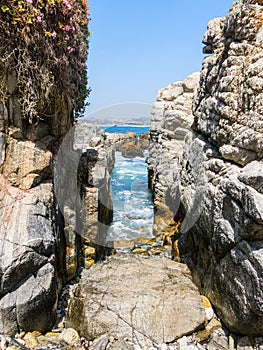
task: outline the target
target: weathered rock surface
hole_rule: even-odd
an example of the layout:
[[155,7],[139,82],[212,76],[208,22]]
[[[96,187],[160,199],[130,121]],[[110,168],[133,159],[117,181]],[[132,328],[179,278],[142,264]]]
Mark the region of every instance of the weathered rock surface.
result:
[[[262,96],[262,49],[263,45],[262,18],[262,7],[255,2],[247,2],[236,4],[226,17],[210,22],[204,38],[205,52],[212,54],[204,59],[199,88],[193,104],[194,123],[192,132],[185,139],[182,153],[178,148],[178,144],[156,147],[157,142],[153,142],[151,159],[157,159],[157,163],[151,162],[155,189],[166,183],[170,183],[168,202],[170,209],[180,223],[178,235],[174,239],[179,238],[179,248],[181,259],[188,264],[201,291],[210,299],[223,323],[231,330],[240,334],[263,335],[263,220],[262,167],[263,161]],[[155,140],[167,138],[164,108],[157,112],[154,106],[153,115],[153,129],[152,134]],[[177,134],[178,123],[181,119],[175,115],[172,136]],[[171,157],[169,177],[163,159]],[[159,127],[154,126],[156,117],[159,121]],[[180,158],[177,162],[173,160],[176,156]]]
[[9,143],[6,149],[6,160],[3,166],[3,175],[9,180],[12,185],[17,186],[23,189],[29,189],[35,186],[44,180],[51,178],[51,167],[52,153],[48,151],[44,144],[40,143],[36,143],[29,141],[19,141],[12,139]]
[[[16,95],[16,76],[6,71],[10,98],[6,105],[0,103],[0,270],[0,333],[13,335],[21,330],[46,332],[55,323],[58,295],[64,282],[73,277],[80,265],[86,263],[84,251],[87,236],[93,236],[93,246],[105,244],[103,238],[112,214],[109,180],[109,173],[114,161],[111,148],[104,147],[105,136],[96,132],[92,135],[83,139],[77,130],[61,145],[61,139],[69,130],[72,125],[71,110],[65,108],[59,120],[55,118],[31,124],[21,116],[18,97]],[[81,240],[81,234],[85,233],[85,239]],[[84,131],[88,128],[80,127]],[[93,229],[96,224],[97,230]],[[62,151],[58,152],[59,147]]]
[[106,139],[110,142],[108,143],[113,146],[116,151],[121,152],[124,157],[129,158],[133,158],[137,156],[142,157],[143,157],[144,152],[148,149],[149,145],[149,135],[142,133],[141,133],[140,137],[137,138],[136,133],[132,132],[128,132],[125,134],[108,134]]
[[55,320],[55,312],[59,282],[62,278],[59,268],[60,254],[57,250],[57,244],[61,243],[60,233],[56,231],[57,223],[53,204],[52,183],[48,182],[41,184],[29,192],[13,187],[1,176],[0,181],[0,194],[1,202],[0,215],[2,219],[0,225],[0,266],[1,270],[0,281],[0,333],[15,334],[20,329],[39,330],[43,331],[49,328]]
[[[153,227],[155,235],[160,236],[169,241],[169,236],[171,236],[176,232],[177,224],[174,220],[174,213],[177,209],[171,209],[171,204],[169,200],[169,192],[172,184],[176,181],[178,170],[179,159],[183,152],[185,138],[190,132],[194,118],[191,113],[193,96],[198,86],[200,73],[193,73],[182,82],[178,82],[171,84],[167,87],[162,89],[158,92],[157,100],[153,107],[150,128],[150,141],[148,162],[149,176],[149,182],[152,190],[155,209],[154,227]],[[177,205],[173,200],[173,206]]]
[[169,343],[182,336],[190,333],[205,323],[205,311],[201,297],[196,287],[193,283],[188,268],[184,265],[176,263],[168,259],[151,259],[126,255],[118,255],[103,263],[94,265],[90,270],[83,271],[81,281],[69,306],[66,322],[66,326],[74,328],[83,336],[90,340],[96,339],[105,334],[116,339],[124,339],[143,349],[156,348],[158,344]]

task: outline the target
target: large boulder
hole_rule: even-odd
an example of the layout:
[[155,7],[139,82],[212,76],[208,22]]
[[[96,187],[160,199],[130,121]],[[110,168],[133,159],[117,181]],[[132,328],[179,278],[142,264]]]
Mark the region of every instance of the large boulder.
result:
[[205,320],[205,311],[201,297],[191,278],[190,272],[185,265],[176,263],[168,259],[152,259],[127,255],[118,255],[103,263],[97,264],[82,273],[81,281],[70,304],[66,320],[66,327],[72,327],[89,340],[93,340],[105,334],[112,336],[116,339],[124,339],[131,342],[135,345],[148,349],[159,344],[172,342],[184,335],[189,334],[204,324]]
[[26,192],[10,186],[1,175],[0,180],[0,195],[1,201],[0,216],[5,219],[0,222],[0,287],[0,333],[16,334],[20,329],[47,331],[54,321],[58,290],[58,278],[59,274],[57,262],[56,242],[59,242],[59,236],[55,236],[55,214],[53,207],[52,183],[42,184],[30,192]]

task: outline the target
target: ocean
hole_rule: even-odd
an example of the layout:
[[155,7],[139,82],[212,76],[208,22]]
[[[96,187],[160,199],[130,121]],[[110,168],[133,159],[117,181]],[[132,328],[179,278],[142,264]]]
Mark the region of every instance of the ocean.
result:
[[[130,240],[135,238],[144,237],[149,238],[153,236],[152,229],[154,213],[152,198],[151,193],[148,189],[148,175],[146,159],[148,153],[146,150],[144,157],[124,158],[120,152],[116,152],[115,157],[115,165],[111,177],[111,188],[113,200],[113,206],[114,212],[113,221],[109,229],[107,239],[108,241],[117,240]],[[142,132],[149,132],[149,127],[137,127],[121,126],[112,128],[111,131],[116,130],[122,133],[133,131],[138,135]]]
[[135,132],[138,137],[140,134],[141,133],[149,133],[149,126],[137,126],[129,125],[117,126],[113,125],[115,126],[101,126],[98,128],[105,130],[105,132],[110,133],[119,133],[124,134],[128,132]]

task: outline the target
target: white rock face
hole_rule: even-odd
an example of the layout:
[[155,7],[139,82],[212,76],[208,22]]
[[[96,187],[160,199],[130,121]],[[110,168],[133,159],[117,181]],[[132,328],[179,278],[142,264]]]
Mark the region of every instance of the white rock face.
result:
[[[226,17],[210,22],[204,38],[205,47],[204,51],[212,54],[204,59],[198,90],[194,99],[192,116],[189,107],[182,118],[182,96],[177,97],[172,103],[158,100],[154,106],[151,126],[150,169],[155,197],[171,211],[169,215],[180,221],[179,234],[174,230],[174,239],[179,238],[179,246],[180,258],[190,266],[195,280],[202,292],[210,299],[223,322],[234,332],[253,335],[263,334],[263,199],[262,176],[263,152],[263,102],[262,78],[263,46],[258,37],[261,30],[258,20],[263,7],[254,2],[247,1],[245,5],[239,4],[232,9]],[[178,138],[178,125],[186,129],[184,122],[195,118],[191,130],[180,144]]]
[[157,100],[153,107],[150,129],[151,137],[148,162],[150,179],[154,196],[154,203],[156,211],[154,226],[154,231],[156,235],[170,236],[170,226],[174,226],[173,215],[169,208],[171,203],[167,203],[167,197],[172,186],[176,180],[178,173],[178,167],[180,158],[183,152],[185,138],[191,133],[191,128],[194,118],[191,112],[193,96],[198,86],[200,73],[193,73],[182,82],[178,82],[171,84],[167,87],[162,89],[158,92]]

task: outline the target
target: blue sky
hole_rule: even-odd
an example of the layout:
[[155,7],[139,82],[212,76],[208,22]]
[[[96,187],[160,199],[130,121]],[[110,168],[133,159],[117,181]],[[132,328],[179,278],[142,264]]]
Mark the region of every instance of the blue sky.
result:
[[185,1],[179,0],[165,0],[161,1],[151,0],[89,0],[91,16],[90,29],[91,33],[88,66],[89,86],[93,89],[89,98],[90,105],[86,110],[86,116],[96,110],[113,104],[135,102],[153,104],[158,90],[172,82],[181,80],[193,72],[201,69],[202,60],[204,56],[202,52],[202,38],[209,20],[213,18],[226,15],[234,0],[189,0]]

